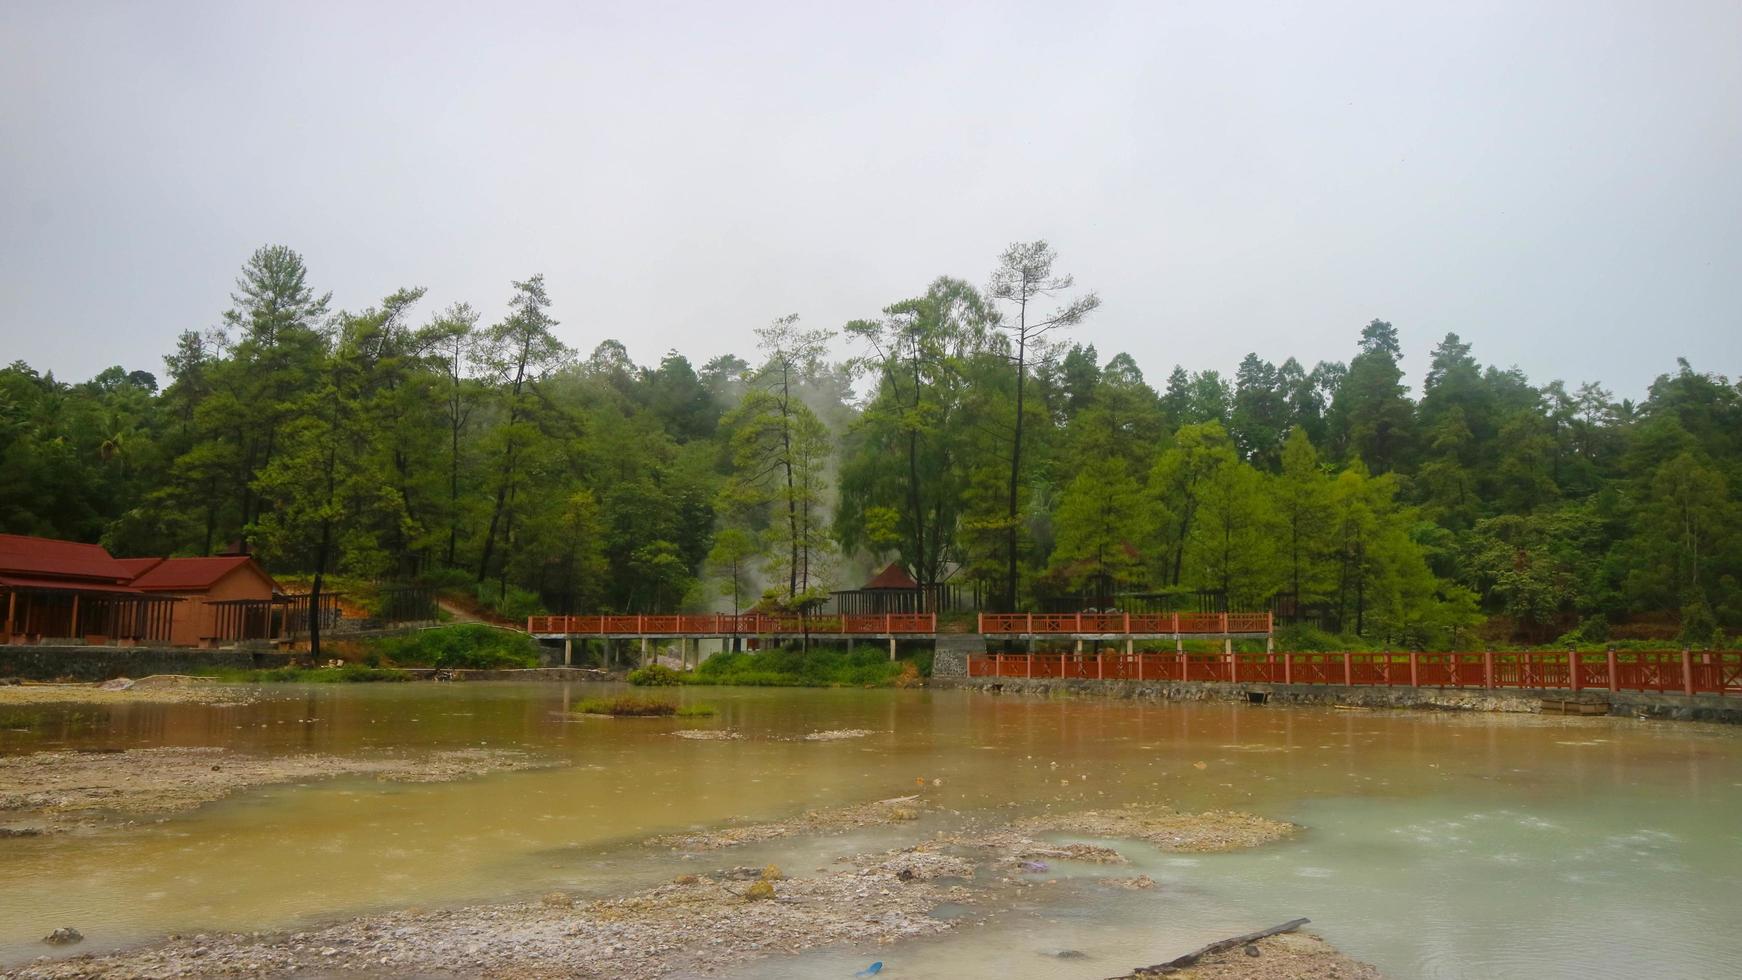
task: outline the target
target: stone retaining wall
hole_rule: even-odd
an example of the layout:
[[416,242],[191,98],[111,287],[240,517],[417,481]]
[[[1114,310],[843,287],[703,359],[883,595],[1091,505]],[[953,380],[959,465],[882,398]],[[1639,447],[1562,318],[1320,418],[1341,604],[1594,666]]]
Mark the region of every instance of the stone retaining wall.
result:
[[10,644],[0,646],[0,676],[34,680],[69,679],[79,681],[101,681],[119,677],[140,677],[156,674],[186,674],[216,668],[254,669],[284,667],[291,662],[291,654],[263,650],[235,649],[206,650],[181,647],[46,646]]
[[1608,705],[1613,716],[1742,724],[1742,698],[1707,695],[1692,696],[1630,692],[1543,690],[1497,690],[1248,683],[1131,681],[1001,677],[939,678],[934,670],[934,686],[981,690],[999,694],[1065,695],[1119,699],[1246,702],[1258,699],[1270,704],[1279,704],[1526,713],[1540,713],[1542,699]]

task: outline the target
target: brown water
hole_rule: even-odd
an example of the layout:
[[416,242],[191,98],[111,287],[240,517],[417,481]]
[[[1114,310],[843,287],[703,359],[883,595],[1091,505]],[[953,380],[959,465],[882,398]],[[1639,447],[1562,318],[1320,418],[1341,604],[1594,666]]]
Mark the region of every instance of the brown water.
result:
[[[1246,809],[1306,824],[1301,840],[1236,855],[1181,856],[1120,844],[1162,888],[1110,894],[1066,867],[1021,907],[945,937],[886,949],[836,950],[754,965],[742,977],[836,977],[883,959],[888,977],[1103,977],[1235,933],[1305,914],[1332,943],[1397,977],[1590,976],[1737,976],[1730,934],[1742,915],[1742,731],[1633,721],[1025,699],[945,691],[681,690],[676,696],[717,704],[719,716],[696,722],[563,719],[565,700],[599,693],[598,685],[417,684],[272,687],[273,699],[235,708],[192,705],[9,709],[0,721],[0,753],[50,748],[221,745],[244,751],[359,753],[479,746],[522,748],[553,760],[555,767],[431,786],[343,779],[255,791],[165,821],[93,835],[0,840],[0,964],[43,953],[39,938],[57,925],[75,924],[98,950],[175,932],[274,929],[380,909],[517,899],[555,889],[598,895],[656,883],[682,870],[771,861],[802,869],[863,846],[890,846],[914,827],[822,841],[780,842],[691,859],[638,844],[653,833],[914,793],[918,779],[940,807],[980,815],[1154,800]],[[681,727],[735,727],[746,740],[720,743],[671,737]],[[811,730],[872,728],[866,739],[822,743],[793,740]],[[1060,960],[1046,952],[1080,949],[1089,958]]]

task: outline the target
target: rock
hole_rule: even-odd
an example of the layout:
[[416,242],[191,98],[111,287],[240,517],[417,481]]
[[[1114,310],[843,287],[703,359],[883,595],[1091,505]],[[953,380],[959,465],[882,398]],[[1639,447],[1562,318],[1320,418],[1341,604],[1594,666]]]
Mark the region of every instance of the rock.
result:
[[566,893],[559,891],[553,891],[542,896],[540,900],[542,905],[549,907],[571,908],[574,904],[573,898]]
[[1053,950],[1045,951],[1044,955],[1059,959],[1084,959],[1088,958],[1086,953],[1079,950],[1071,949],[1059,949]]
[[104,682],[97,687],[101,690],[110,691],[126,691],[134,685],[134,681],[125,677],[121,677]]
[[64,926],[56,929],[48,935],[44,937],[43,942],[48,944],[60,946],[76,944],[82,941],[85,937],[76,928]]
[[1244,954],[1250,957],[1259,957],[1261,954],[1259,947],[1255,945],[1248,945],[1244,947]]

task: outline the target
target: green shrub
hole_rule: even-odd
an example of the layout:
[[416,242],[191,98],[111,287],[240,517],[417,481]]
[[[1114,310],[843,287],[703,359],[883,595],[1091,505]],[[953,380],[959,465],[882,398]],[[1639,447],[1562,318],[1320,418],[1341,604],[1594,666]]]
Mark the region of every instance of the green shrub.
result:
[[497,584],[481,583],[476,586],[475,596],[480,605],[490,612],[504,619],[520,622],[531,616],[542,615],[547,611],[537,594],[528,590],[510,586],[504,592]]
[[632,670],[627,676],[628,683],[637,686],[676,686],[685,682],[681,673],[659,664],[650,665]]
[[409,634],[370,641],[363,657],[378,657],[381,662],[397,665],[451,669],[508,669],[537,667],[540,662],[538,645],[531,638],[516,632],[482,624],[465,624],[420,630]]
[[668,717],[678,714],[678,707],[675,703],[629,696],[619,696],[614,698],[597,698],[585,699],[577,703],[574,710],[576,714],[607,715],[615,717]]
[[676,716],[685,718],[700,717],[710,717],[716,714],[716,709],[712,704],[698,703],[692,703],[679,706],[676,711]]

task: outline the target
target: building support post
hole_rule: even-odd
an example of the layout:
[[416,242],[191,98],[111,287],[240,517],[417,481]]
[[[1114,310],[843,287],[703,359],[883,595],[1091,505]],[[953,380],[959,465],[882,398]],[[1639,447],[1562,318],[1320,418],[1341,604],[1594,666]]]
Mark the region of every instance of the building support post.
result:
[[563,666],[568,667],[573,666],[573,637],[565,634],[563,645]]
[[648,657],[650,642],[649,637],[644,634],[640,639],[640,665],[645,665]]
[[897,640],[895,636],[891,634],[888,642],[889,658],[892,663],[897,659]]

